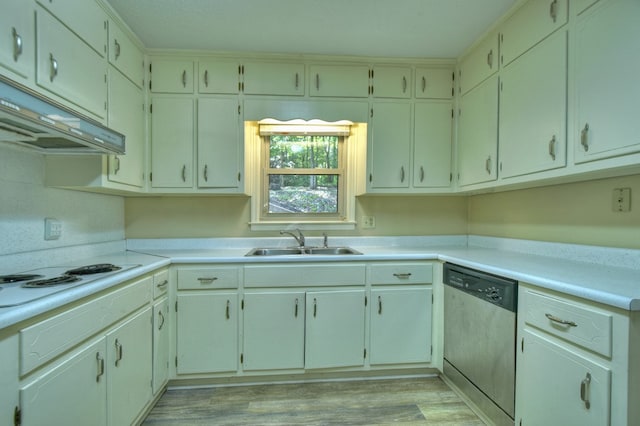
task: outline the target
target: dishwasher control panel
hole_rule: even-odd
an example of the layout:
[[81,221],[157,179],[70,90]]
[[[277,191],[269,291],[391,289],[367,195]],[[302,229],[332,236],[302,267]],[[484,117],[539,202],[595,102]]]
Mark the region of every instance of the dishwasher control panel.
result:
[[511,311],[516,313],[517,301],[517,281],[476,270],[449,263],[445,263],[443,273],[443,283],[447,285]]

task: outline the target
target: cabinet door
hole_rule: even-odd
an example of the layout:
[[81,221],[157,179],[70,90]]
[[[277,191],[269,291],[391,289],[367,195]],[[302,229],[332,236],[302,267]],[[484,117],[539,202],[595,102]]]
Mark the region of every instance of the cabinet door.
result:
[[521,7],[502,25],[500,42],[501,63],[506,66],[519,56],[562,26],[567,23],[568,15],[568,0],[530,0]]
[[110,181],[139,187],[143,186],[144,150],[145,141],[144,132],[144,92],[114,68],[110,66],[109,75],[109,127],[125,135],[125,141],[126,155],[110,155],[108,160],[109,166],[108,177]]
[[317,96],[340,97],[368,97],[369,87],[369,70],[368,66],[364,66],[310,65],[310,96]]
[[236,94],[239,92],[240,84],[241,64],[237,61],[219,60],[211,60],[207,61],[200,61],[198,64],[198,91],[201,93],[226,94]]
[[169,367],[169,305],[167,297],[163,297],[153,304],[153,380],[153,394],[156,395],[168,381]]
[[240,138],[240,110],[238,98],[199,98],[198,103],[198,188],[238,188],[241,180],[242,144]]
[[99,117],[102,121],[106,120],[107,110],[107,85],[105,60],[95,51],[47,12],[42,9],[38,9],[37,20],[37,85],[83,108]]
[[372,93],[374,97],[389,98],[409,98],[411,95],[411,68],[407,67],[380,67],[373,68],[373,86]]
[[610,400],[611,372],[606,368],[571,351],[568,346],[560,346],[534,332],[524,329],[521,338],[523,338],[522,349],[518,351],[517,367],[516,412],[516,419],[521,419],[523,425],[576,425],[587,426],[606,425],[610,423]]
[[407,103],[394,103],[378,102],[373,105],[371,119],[372,123],[370,135],[370,154],[371,158],[369,174],[369,187],[374,188],[409,188],[409,173],[411,137],[411,105]]
[[[107,51],[106,47],[107,41],[107,19],[105,14],[97,2],[93,1],[59,0],[54,1],[50,0],[37,0],[39,4],[60,20],[101,56],[106,56]],[[71,46],[65,46],[70,50],[75,53]]]
[[178,309],[177,314],[177,374],[225,372],[232,372],[237,370],[238,364],[238,327],[237,292],[199,292],[197,293],[181,294],[177,296]]
[[122,425],[131,424],[151,398],[152,394],[151,382],[152,378],[152,339],[151,308],[146,308],[106,335],[107,351],[108,391],[107,395],[109,423],[113,425]]
[[640,27],[638,23],[640,15],[640,3],[636,0],[602,0],[581,15],[578,19],[575,31],[575,76],[573,91],[573,98],[575,107],[574,142],[575,162],[581,163],[640,151],[640,139],[635,125],[640,115],[640,84],[637,84],[637,77],[640,73]]
[[153,97],[151,104],[151,186],[155,188],[193,188],[193,154],[194,132],[194,102],[191,98],[171,97]]
[[566,163],[566,109],[567,43],[566,32],[562,31],[543,42],[519,58],[503,71],[501,83],[499,146],[501,176],[505,178],[564,167]]
[[497,156],[498,118],[498,77],[494,76],[476,88],[461,97],[458,128],[458,158],[459,184],[462,186],[496,180],[497,174],[496,160]]
[[422,363],[431,361],[431,346],[432,290],[428,288],[403,289],[392,288],[388,289],[371,289],[370,356],[370,364]]
[[151,80],[150,84],[151,92],[156,93],[193,93],[194,86],[193,79],[193,61],[153,59],[150,64],[151,74]]
[[144,54],[130,39],[122,29],[113,21],[109,21],[109,62],[113,65],[136,85],[141,88],[144,86]]
[[34,75],[35,41],[35,21],[33,3],[22,0],[7,0],[3,2],[3,12],[0,16],[0,27],[3,31],[0,35],[0,66],[5,68],[24,78],[31,80]]
[[305,367],[309,369],[339,367],[362,366],[364,362],[364,327],[365,297],[364,290],[329,290],[309,292],[306,295],[306,330],[305,353]]
[[70,356],[62,363],[50,371],[26,385],[20,390],[21,424],[28,425],[64,425],[68,424],[107,425],[107,406],[106,401],[107,383],[105,357],[106,347],[104,338],[89,345],[84,349]]
[[256,62],[252,63],[245,63],[243,67],[243,86],[245,94],[258,95],[277,95],[300,96],[304,95],[305,79],[305,72],[304,64],[274,63],[267,63]]
[[415,97],[418,98],[443,99],[451,99],[453,96],[453,70],[446,68],[416,68],[415,85]]
[[244,333],[243,368],[247,370],[299,369],[304,367],[305,306],[305,292],[251,292],[244,295]]
[[465,94],[498,71],[498,35],[494,33],[488,36],[479,43],[470,53],[465,56],[460,65],[459,74],[460,93]]
[[415,110],[414,125],[413,186],[422,188],[431,187],[448,187],[451,183],[452,137],[452,106],[450,102],[417,102],[414,106]]

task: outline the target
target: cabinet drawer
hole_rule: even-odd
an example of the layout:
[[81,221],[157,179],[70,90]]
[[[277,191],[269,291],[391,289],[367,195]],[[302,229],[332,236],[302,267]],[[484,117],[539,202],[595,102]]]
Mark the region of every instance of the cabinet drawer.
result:
[[24,329],[20,331],[20,372],[23,376],[41,365],[112,324],[144,305],[150,301],[152,277],[147,277],[132,284],[73,308]]
[[162,295],[166,294],[168,289],[169,281],[169,269],[165,269],[155,273],[153,276],[153,298],[155,299]]
[[357,285],[365,285],[365,264],[321,264],[311,263],[313,264],[277,265],[249,265],[244,268],[245,287],[287,287]]
[[419,284],[432,283],[432,265],[424,263],[412,262],[410,263],[394,263],[374,264],[370,265],[369,274],[369,280],[372,285],[384,284]]
[[544,295],[527,289],[521,293],[520,306],[524,308],[519,314],[524,316],[524,321],[551,334],[608,357],[612,355],[612,315],[598,310],[589,306]]
[[195,269],[182,269],[178,270],[178,290],[184,290],[218,289],[227,288],[237,288],[240,280],[240,268],[233,266],[219,266],[214,267]]

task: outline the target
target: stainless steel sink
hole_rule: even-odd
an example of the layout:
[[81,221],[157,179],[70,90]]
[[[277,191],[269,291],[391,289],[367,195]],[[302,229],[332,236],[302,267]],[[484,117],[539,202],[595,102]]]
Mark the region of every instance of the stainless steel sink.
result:
[[349,247],[307,247],[303,248],[255,248],[248,252],[245,256],[276,256],[299,255],[357,255],[363,254]]

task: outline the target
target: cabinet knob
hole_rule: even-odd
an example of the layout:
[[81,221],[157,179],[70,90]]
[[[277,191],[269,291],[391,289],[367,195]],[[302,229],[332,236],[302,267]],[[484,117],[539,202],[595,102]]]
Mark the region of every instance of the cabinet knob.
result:
[[187,80],[187,75],[186,70],[183,70],[182,77],[182,83],[184,88],[186,88]]
[[580,387],[580,397],[581,399],[584,403],[586,410],[590,409],[589,391],[590,389],[591,376],[590,373],[586,373],[586,377],[582,381]]
[[186,183],[186,165],[183,165],[183,167],[181,173],[181,177],[184,183],[185,181]]
[[209,79],[208,74],[208,70],[205,70],[204,75],[204,81],[205,87],[208,87]]
[[556,137],[557,136],[553,135],[549,143],[548,150],[549,148],[549,154],[554,162],[556,159]]
[[487,55],[487,63],[490,69],[491,68],[492,70],[493,64],[493,49],[491,49]]
[[589,141],[588,139],[589,125],[587,122],[581,132],[581,144],[585,152],[589,151]]
[[55,77],[58,75],[58,63],[52,53],[50,53],[50,82],[53,82]]
[[203,176],[206,183],[208,180],[208,165],[205,165],[203,173]]
[[485,169],[488,174],[491,174],[492,165],[491,156],[490,156],[486,159],[485,164]]
[[97,369],[96,382],[99,382],[101,377],[104,375],[105,369],[104,362],[104,358],[99,354],[101,353],[97,352],[96,357],[97,365]]
[[17,62],[20,55],[22,54],[23,50],[23,44],[22,37],[18,34],[16,29],[12,26],[13,46],[13,58],[15,62]]
[[116,61],[119,57],[121,53],[121,47],[117,40],[118,39],[114,39],[114,53],[115,59]]
[[558,6],[558,0],[553,0],[550,4],[549,10],[549,14],[552,19],[555,24],[557,20]]

